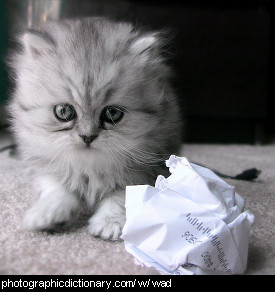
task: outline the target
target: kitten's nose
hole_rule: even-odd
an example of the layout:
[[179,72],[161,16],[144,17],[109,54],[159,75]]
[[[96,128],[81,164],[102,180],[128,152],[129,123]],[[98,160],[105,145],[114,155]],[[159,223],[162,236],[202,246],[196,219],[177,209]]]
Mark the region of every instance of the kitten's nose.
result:
[[85,135],[79,135],[84,141],[87,145],[88,144],[92,143],[92,141],[98,136],[96,135],[87,136]]

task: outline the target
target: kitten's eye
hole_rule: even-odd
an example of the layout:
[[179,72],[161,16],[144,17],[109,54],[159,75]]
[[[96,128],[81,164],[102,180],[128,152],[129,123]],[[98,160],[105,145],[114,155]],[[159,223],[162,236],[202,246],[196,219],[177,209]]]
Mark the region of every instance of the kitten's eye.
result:
[[74,108],[72,105],[66,104],[59,104],[61,105],[56,105],[54,108],[54,112],[55,116],[58,120],[63,122],[67,122],[75,118],[76,117],[76,113]]
[[108,106],[104,108],[101,114],[100,120],[103,122],[112,123],[114,124],[119,122],[122,118],[124,114],[124,110],[116,106]]

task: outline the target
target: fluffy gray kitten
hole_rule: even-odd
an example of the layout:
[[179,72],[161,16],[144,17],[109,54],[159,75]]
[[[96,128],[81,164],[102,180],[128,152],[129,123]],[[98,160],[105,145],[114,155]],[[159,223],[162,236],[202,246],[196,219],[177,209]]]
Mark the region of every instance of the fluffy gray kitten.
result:
[[136,184],[153,184],[158,174],[166,174],[165,160],[172,154],[177,154],[181,141],[181,131],[178,107],[173,93],[168,82],[170,72],[160,53],[162,42],[159,32],[143,32],[135,29],[131,24],[114,22],[101,18],[85,18],[76,20],[66,20],[48,23],[38,31],[28,30],[19,38],[23,48],[12,57],[12,67],[15,74],[16,88],[9,106],[12,125],[20,154],[32,170],[31,180],[34,184],[39,195],[39,199],[27,213],[24,222],[27,229],[35,231],[52,229],[59,225],[70,221],[78,212],[83,203],[91,207],[93,214],[89,222],[88,230],[92,235],[111,240],[118,240],[125,221],[125,186]]

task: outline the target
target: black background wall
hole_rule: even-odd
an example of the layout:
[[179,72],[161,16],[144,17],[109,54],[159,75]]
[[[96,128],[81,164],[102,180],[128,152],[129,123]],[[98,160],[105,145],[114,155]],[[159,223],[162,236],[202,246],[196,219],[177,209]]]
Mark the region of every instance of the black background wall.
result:
[[176,32],[173,52],[175,57],[171,62],[176,71],[177,78],[175,83],[180,99],[185,125],[185,141],[189,142],[222,143],[262,143],[268,141],[275,128],[271,125],[274,121],[274,98],[271,94],[270,64],[271,52],[270,44],[271,32],[270,28],[271,10],[271,1],[225,1],[211,1],[147,1],[145,5],[137,1],[137,21],[155,28],[171,27]]
[[[173,36],[171,43],[166,48],[168,61],[174,69],[176,76],[173,83],[179,98],[184,124],[184,142],[215,143],[266,143],[270,142],[275,133],[274,120],[275,112],[274,99],[272,91],[271,68],[271,0],[243,1],[228,0],[218,1],[201,1],[197,0],[187,1],[135,1],[81,0],[77,1],[63,0],[61,17],[72,17],[94,15],[104,15],[120,20],[130,20],[138,25],[153,29],[162,29],[169,28]],[[18,6],[23,1],[9,0],[8,4],[10,29],[14,24],[19,13]],[[13,28],[9,30],[14,32]]]

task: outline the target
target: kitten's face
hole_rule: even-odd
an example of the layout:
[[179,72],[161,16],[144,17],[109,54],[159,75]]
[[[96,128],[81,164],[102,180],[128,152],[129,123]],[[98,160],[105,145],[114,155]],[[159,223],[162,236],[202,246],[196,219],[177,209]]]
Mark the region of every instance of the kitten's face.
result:
[[[167,68],[161,64],[160,60],[157,56],[153,56],[154,46],[158,40],[153,35],[139,36],[133,34],[131,26],[123,24],[115,25],[109,23],[88,22],[69,22],[49,25],[43,33],[29,32],[23,36],[24,54],[18,55],[16,68],[18,76],[18,96],[12,110],[16,123],[17,138],[25,145],[26,152],[33,151],[33,155],[41,155],[52,159],[66,153],[68,158],[73,156],[83,160],[93,160],[104,159],[114,163],[119,162],[123,163],[137,155],[146,157],[147,149],[153,149],[157,153],[161,147],[160,143],[169,137],[160,137],[159,131],[163,131],[165,122],[162,109],[164,85],[160,81],[167,73]],[[156,135],[157,142],[152,139],[152,135]]]

